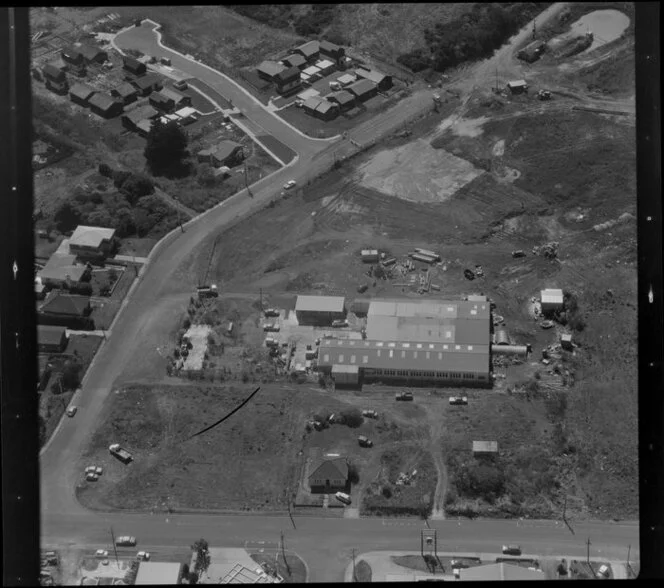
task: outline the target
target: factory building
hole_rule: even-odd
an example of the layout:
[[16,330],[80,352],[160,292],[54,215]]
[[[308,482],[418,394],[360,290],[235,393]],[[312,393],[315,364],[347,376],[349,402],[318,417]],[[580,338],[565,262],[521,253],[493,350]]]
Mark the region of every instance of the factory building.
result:
[[295,311],[299,325],[330,325],[335,320],[344,320],[346,315],[344,297],[326,296],[305,296],[297,296]]
[[323,339],[319,346],[318,369],[347,385],[368,382],[399,383],[409,385],[424,385],[491,386],[490,361],[490,306],[488,302],[452,302],[437,300],[389,300],[373,299],[369,305],[364,340],[344,339]]

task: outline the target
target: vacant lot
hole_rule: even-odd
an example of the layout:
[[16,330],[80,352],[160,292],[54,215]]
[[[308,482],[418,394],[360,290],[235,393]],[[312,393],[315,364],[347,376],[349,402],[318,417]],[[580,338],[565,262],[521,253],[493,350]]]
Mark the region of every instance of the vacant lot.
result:
[[96,329],[105,330],[109,328],[136,276],[135,270],[129,268],[122,272],[118,272],[119,278],[113,289],[112,295],[104,299],[97,299],[92,302],[93,310],[90,317],[94,320]]

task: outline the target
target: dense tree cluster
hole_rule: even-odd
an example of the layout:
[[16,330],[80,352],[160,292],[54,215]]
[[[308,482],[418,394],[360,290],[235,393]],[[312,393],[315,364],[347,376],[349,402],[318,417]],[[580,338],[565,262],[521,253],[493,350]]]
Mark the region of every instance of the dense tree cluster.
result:
[[311,10],[307,13],[295,20],[294,27],[296,33],[303,36],[314,36],[319,34],[334,21],[338,5],[332,4],[313,4]]
[[546,7],[547,3],[476,3],[458,19],[450,22],[438,22],[424,32],[426,47],[401,55],[396,61],[415,72],[430,68],[440,72],[466,61],[485,58],[489,56],[523,26]]
[[188,155],[187,146],[188,142],[187,135],[175,121],[164,124],[157,120],[152,126],[148,135],[144,153],[148,167],[153,175],[162,175],[171,176],[186,175],[187,167],[185,160]]
[[238,13],[257,21],[276,28],[288,28],[291,24],[296,33],[302,36],[315,36],[321,34],[325,28],[332,24],[337,13],[338,5],[332,4],[313,4],[310,10],[300,15],[295,14],[292,5],[285,4],[265,5],[255,5],[232,5],[233,10]]

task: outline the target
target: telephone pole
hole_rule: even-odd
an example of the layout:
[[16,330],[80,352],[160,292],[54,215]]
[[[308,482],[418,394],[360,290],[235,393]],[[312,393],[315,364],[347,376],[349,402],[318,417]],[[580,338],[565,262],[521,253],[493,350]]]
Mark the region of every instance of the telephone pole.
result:
[[590,539],[588,536],[587,543],[587,563],[589,567],[591,567],[590,565],[589,550],[591,543]]
[[119,562],[116,545],[113,529],[111,526],[110,530],[112,539],[112,543],[115,555],[116,563],[119,568]]
[[357,582],[356,574],[355,557],[355,550],[353,547],[352,551],[353,571],[353,582]]

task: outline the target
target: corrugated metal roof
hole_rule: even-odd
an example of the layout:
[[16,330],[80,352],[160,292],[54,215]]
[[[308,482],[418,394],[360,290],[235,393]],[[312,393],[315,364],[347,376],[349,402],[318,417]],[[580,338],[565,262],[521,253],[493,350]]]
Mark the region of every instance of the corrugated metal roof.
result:
[[545,289],[541,291],[541,302],[552,303],[556,303],[563,304],[563,293],[562,289]]
[[498,452],[498,445],[496,441],[473,441],[473,452]]
[[343,312],[345,299],[344,297],[326,296],[299,295],[297,299],[295,307],[296,313],[297,311],[326,312]]

